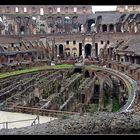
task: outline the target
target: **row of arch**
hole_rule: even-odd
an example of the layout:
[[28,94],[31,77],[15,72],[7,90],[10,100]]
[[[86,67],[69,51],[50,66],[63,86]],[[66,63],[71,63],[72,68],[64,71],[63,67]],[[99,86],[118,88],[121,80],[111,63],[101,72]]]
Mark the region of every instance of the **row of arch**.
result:
[[[108,31],[107,26],[108,25],[104,24],[102,26],[102,30],[103,32],[107,32]],[[109,30],[109,32],[114,32],[114,26],[115,25],[111,24],[109,26],[108,24]]]
[[[62,33],[81,32],[81,33],[88,32],[93,32],[95,23],[95,20],[91,19],[87,20],[86,23],[80,23],[78,16],[71,16],[73,17],[68,16],[60,17],[62,16],[52,17],[53,16],[46,17],[46,23],[42,22],[38,23],[38,20],[36,16],[29,17],[27,16],[23,17],[17,16],[19,17],[15,17],[16,24],[19,24],[15,27],[13,26],[16,26],[10,23],[9,23],[8,27],[8,31],[5,27],[4,21],[2,15],[0,18],[1,24],[0,26],[1,30],[5,30],[7,32],[4,34],[37,34],[39,30],[39,33]],[[15,28],[20,28],[18,29],[13,29]],[[47,22],[47,26],[46,24]],[[3,35],[3,32],[2,33]]]
[[[35,14],[36,13],[40,10],[40,13],[43,9],[43,12],[50,13],[57,12],[61,12],[61,10],[66,13],[71,12],[71,13],[74,12],[76,13],[78,9],[78,7],[73,7],[73,11],[70,7],[57,7],[56,9],[53,7],[48,6],[50,7],[44,7],[44,6],[42,7],[38,6],[40,7],[34,6],[30,7],[32,6],[21,6],[17,7],[19,6],[14,7],[12,6],[13,7],[7,6],[5,7],[0,7],[0,11],[5,13],[9,13],[13,11],[14,12],[24,12],[28,13],[30,10],[30,12]],[[83,6],[82,9],[83,13],[86,12],[87,8],[86,10],[86,7]]]
[[[68,48],[68,47],[64,49],[64,45],[60,44],[61,45],[55,45],[55,55],[58,56],[63,57],[64,56],[64,52],[67,52],[69,55],[70,57],[70,48]],[[92,45],[90,44],[86,44],[84,48],[85,57],[88,58],[90,56],[91,56]],[[74,52],[78,51],[78,49],[75,47],[73,47],[72,50]],[[79,55],[81,55],[81,54],[79,51]],[[80,51],[80,47],[79,50]]]

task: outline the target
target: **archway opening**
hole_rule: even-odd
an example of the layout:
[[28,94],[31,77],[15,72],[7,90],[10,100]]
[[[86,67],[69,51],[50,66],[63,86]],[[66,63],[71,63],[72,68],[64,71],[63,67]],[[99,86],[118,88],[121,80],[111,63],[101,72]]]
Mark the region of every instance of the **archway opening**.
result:
[[69,16],[66,16],[64,19],[64,23],[65,31],[66,33],[70,33],[71,29],[71,20]]
[[79,43],[79,56],[83,55],[82,54],[82,43]]
[[67,48],[65,49],[66,57],[68,57],[70,56],[70,48]]
[[20,29],[20,33],[23,34],[25,33],[25,26],[21,26]]
[[41,33],[45,33],[45,26],[46,25],[42,24],[40,26],[40,31]]
[[[92,30],[91,29],[93,28],[91,28],[95,23],[95,20],[91,19],[87,21],[87,32],[91,32]],[[92,26],[91,26],[91,25],[92,25]]]
[[107,32],[107,25],[104,24],[102,27],[102,30],[103,32]]
[[91,56],[91,48],[92,48],[91,44],[86,44],[85,47],[85,58],[89,58],[87,57]]
[[84,32],[84,25],[81,24],[79,27],[79,30],[80,32]]
[[63,57],[63,45],[61,43],[59,46],[59,56],[62,57]]
[[112,32],[114,31],[114,26],[115,25],[111,24],[109,26],[109,31]]

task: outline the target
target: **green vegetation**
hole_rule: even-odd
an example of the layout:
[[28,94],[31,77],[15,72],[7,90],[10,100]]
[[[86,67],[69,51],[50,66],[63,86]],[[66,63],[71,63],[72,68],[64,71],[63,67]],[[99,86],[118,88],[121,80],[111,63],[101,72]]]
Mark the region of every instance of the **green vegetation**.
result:
[[115,97],[113,99],[113,107],[112,111],[115,112],[119,110],[120,108],[119,104],[119,100]]
[[10,76],[18,75],[22,74],[35,72],[43,70],[56,69],[65,69],[72,68],[75,66],[68,64],[62,64],[60,65],[49,66],[47,65],[48,66],[38,67],[34,67],[27,69],[19,70],[11,71],[13,72],[0,73],[0,78],[4,78]]

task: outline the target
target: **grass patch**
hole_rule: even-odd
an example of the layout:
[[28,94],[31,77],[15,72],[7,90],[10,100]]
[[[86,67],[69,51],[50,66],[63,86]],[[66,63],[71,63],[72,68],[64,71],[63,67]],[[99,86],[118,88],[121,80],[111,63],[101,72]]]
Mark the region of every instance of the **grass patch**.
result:
[[118,99],[115,97],[113,99],[113,107],[112,111],[115,112],[117,112],[120,108]]
[[28,73],[30,73],[42,70],[57,69],[66,69],[75,67],[72,65],[66,64],[62,64],[60,65],[48,66],[48,65],[41,67],[34,67],[27,69],[20,70],[16,70],[11,72],[0,73],[0,79],[3,78],[5,78],[11,76],[23,74]]

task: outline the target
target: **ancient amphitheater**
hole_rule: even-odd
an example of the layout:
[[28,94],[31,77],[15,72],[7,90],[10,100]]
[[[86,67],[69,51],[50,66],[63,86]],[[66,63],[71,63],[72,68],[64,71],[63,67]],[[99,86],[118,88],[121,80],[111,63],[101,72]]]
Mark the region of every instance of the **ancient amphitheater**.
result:
[[140,23],[140,6],[117,6],[116,11],[97,12],[93,15],[91,6],[83,6],[77,5],[49,6],[13,6],[0,6],[0,83],[0,111],[21,113],[35,115],[39,118],[39,116],[53,117],[57,119],[41,124],[34,124],[33,122],[31,126],[10,129],[6,128],[0,129],[0,134],[39,134],[37,135],[46,134],[140,134],[140,121],[139,117],[140,113],[140,43]]

